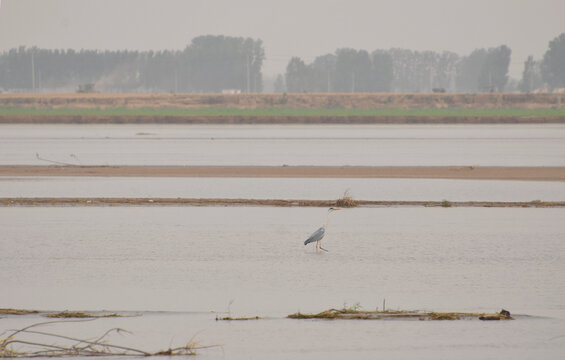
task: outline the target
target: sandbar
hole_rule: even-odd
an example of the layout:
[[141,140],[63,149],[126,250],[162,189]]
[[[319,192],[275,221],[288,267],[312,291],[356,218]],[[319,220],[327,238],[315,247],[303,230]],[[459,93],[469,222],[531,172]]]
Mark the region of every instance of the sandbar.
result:
[[405,178],[438,179],[491,180],[544,181],[565,181],[565,167],[511,167],[489,166],[285,166],[137,166],[64,166],[52,165],[48,166],[22,165],[0,165],[0,176],[77,176],[100,177],[213,177],[248,178]]

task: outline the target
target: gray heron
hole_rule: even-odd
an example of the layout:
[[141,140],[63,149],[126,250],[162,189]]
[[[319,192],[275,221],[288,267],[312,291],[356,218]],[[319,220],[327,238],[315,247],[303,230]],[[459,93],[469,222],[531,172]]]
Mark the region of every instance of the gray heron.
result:
[[325,234],[329,219],[329,214],[334,211],[341,210],[340,208],[336,208],[332,207],[328,209],[328,210],[325,224],[313,233],[304,243],[304,245],[306,245],[313,242],[316,242],[316,252],[318,252],[318,248],[327,252],[328,250],[324,249],[321,245],[321,241]]

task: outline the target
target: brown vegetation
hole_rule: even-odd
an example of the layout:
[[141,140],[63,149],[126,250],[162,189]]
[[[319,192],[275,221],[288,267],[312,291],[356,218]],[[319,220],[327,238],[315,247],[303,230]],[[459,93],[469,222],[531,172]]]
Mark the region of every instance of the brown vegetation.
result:
[[345,191],[343,196],[336,201],[335,205],[338,207],[348,208],[357,207],[358,205],[357,201],[354,200],[350,194],[348,189],[347,191]]
[[[203,349],[218,346],[201,346],[192,338],[185,345],[156,352],[152,352],[125,346],[109,343],[106,338],[111,333],[129,333],[121,328],[113,328],[108,330],[96,339],[82,339],[43,331],[35,330],[34,328],[56,323],[73,323],[79,321],[88,321],[88,319],[83,320],[59,320],[33,324],[21,329],[13,330],[4,338],[0,340],[0,358],[70,357],[93,356],[102,356],[106,357],[115,356],[121,357],[128,356],[160,356],[164,355],[171,356],[194,355],[198,349]],[[23,337],[27,334],[33,334],[35,340],[31,341]]]
[[91,314],[83,312],[76,312],[62,311],[64,312],[46,314],[45,316],[49,318],[103,318],[118,317],[122,317],[122,315],[116,314],[117,313],[100,315]]
[[10,308],[6,309],[0,309],[0,315],[27,315],[40,313],[38,311],[34,310],[15,309],[11,309]]
[[486,108],[496,108],[507,107],[533,109],[544,109],[556,107],[557,94],[525,94],[491,93],[470,94],[452,93],[360,93],[353,94],[339,93],[289,93],[287,94],[234,94],[230,95],[210,94],[0,94],[0,106],[7,107],[56,108],[99,108],[116,107],[139,108],[193,108],[216,107],[247,108],[270,108],[280,106],[294,108],[309,108],[313,109],[326,108]]

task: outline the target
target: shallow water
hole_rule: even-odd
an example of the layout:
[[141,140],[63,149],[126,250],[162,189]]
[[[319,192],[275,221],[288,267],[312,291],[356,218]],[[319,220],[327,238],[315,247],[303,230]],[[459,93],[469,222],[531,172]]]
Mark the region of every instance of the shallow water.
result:
[[[333,321],[315,320],[301,321],[278,318],[269,318],[257,321],[229,322],[215,321],[215,313],[156,313],[146,312],[135,318],[102,319],[82,324],[56,324],[41,329],[66,335],[72,331],[73,336],[94,339],[110,328],[120,327],[132,331],[132,335],[110,336],[108,342],[154,352],[166,349],[170,346],[183,346],[194,334],[201,345],[222,344],[222,348],[199,350],[196,359],[341,359],[345,358],[370,359],[381,357],[388,359],[488,359],[561,359],[565,345],[563,339],[554,335],[563,333],[563,320],[554,319],[518,317],[515,321],[496,322],[466,321]],[[38,315],[24,318],[11,317],[0,320],[0,327],[17,328],[46,320]]]
[[[325,209],[244,207],[130,207],[58,208],[0,208],[0,273],[3,289],[0,306],[60,310],[162,310],[182,313],[143,313],[142,317],[97,320],[95,325],[84,325],[85,333],[117,326],[136,332],[133,337],[120,340],[155,349],[184,341],[202,329],[199,339],[205,344],[225,344],[224,350],[202,350],[201,357],[237,359],[258,358],[373,358],[377,354],[387,358],[470,358],[560,358],[565,348],[565,308],[563,304],[565,263],[564,209],[390,208],[354,209],[333,213],[323,246],[331,252],[315,254],[313,246],[304,247],[303,240],[325,221]],[[509,322],[456,321],[452,322],[386,321],[295,321],[282,318],[297,311],[312,312],[359,302],[366,310],[381,307],[384,298],[389,309],[494,312],[504,308],[514,313],[534,316]],[[259,315],[269,319],[249,322],[215,322],[215,312],[225,312],[229,309],[234,316]],[[38,318],[0,318],[0,330],[37,322]]]
[[[268,315],[342,305],[343,301],[358,302],[372,307],[386,297],[392,306],[441,310],[455,307],[461,311],[490,309],[506,306],[515,312],[543,315],[561,311],[565,282],[555,275],[565,272],[565,229],[562,225],[564,209],[388,208],[342,210],[333,214],[325,243],[331,253],[315,254],[312,247],[304,247],[301,242],[325,220],[325,209],[244,207],[90,208],[1,208],[0,224],[3,229],[1,245],[1,271],[3,283],[13,290],[1,297],[4,304],[30,308],[54,308],[203,311],[224,309],[230,299],[238,299],[234,308]],[[42,298],[26,296],[39,289],[47,291]],[[59,294],[65,294],[65,305],[60,304]]]
[[[325,219],[326,209],[251,207],[0,207],[0,308],[8,307],[53,310],[107,310],[137,312],[141,316],[48,326],[49,331],[93,338],[114,326],[133,331],[133,335],[111,339],[118,343],[155,351],[182,344],[196,333],[202,344],[224,344],[224,349],[201,350],[198,359],[376,359],[442,359],[561,359],[565,351],[565,241],[565,209],[501,208],[372,208],[345,210],[332,214],[324,245],[331,252],[315,254],[314,247],[301,244]],[[441,165],[565,166],[565,125],[396,126],[222,126],[130,125],[77,126],[69,125],[0,125],[0,164],[48,164],[35,156],[74,164],[179,165]],[[85,197],[211,197],[336,199],[348,188],[353,198],[383,200],[477,200],[506,201],[563,200],[565,196],[562,182],[485,181],[397,179],[257,179],[4,177],[0,179],[0,197]],[[368,310],[381,308],[385,298],[387,308],[444,311],[496,312],[503,308],[522,315],[509,322],[453,321],[295,321],[283,317],[296,311],[314,312],[358,304]],[[20,317],[0,315],[0,331],[46,320],[38,315]],[[229,312],[234,316],[263,316],[265,320],[244,322],[216,322],[215,315]]]
[[442,200],[459,201],[565,201],[565,182],[462,180],[424,179],[344,179],[320,178],[316,179],[302,178],[190,178],[74,177],[0,177],[0,197],[135,197],[192,198],[228,198],[329,200],[340,198],[347,190],[354,199],[375,200],[438,201]]
[[238,126],[152,125],[0,125],[0,164],[48,164],[35,156],[54,161],[82,165],[338,165],[408,166],[413,165],[547,166],[565,166],[565,125],[380,125],[242,125]]

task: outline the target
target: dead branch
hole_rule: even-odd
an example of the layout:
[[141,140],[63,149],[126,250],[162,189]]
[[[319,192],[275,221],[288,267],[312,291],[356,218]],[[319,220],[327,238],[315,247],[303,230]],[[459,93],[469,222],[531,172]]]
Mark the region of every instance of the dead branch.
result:
[[[83,339],[44,331],[30,330],[35,327],[56,323],[62,323],[91,321],[96,319],[89,319],[87,320],[53,321],[33,324],[21,329],[11,330],[11,334],[7,337],[0,340],[0,358],[45,357],[86,356],[154,356],[167,355],[171,356],[182,355],[191,355],[195,354],[196,350],[217,347],[217,345],[207,346],[201,346],[194,340],[194,336],[189,340],[185,346],[177,347],[159,351],[154,353],[131,347],[108,343],[103,341],[110,333],[115,332],[119,333],[128,331],[119,328],[115,328],[108,330],[103,334],[94,340]],[[47,343],[49,339],[60,339],[74,342],[74,345],[64,345]],[[33,341],[16,337],[24,334],[31,334],[39,337],[39,340]],[[19,344],[28,346],[27,351],[18,351],[13,348],[12,344]],[[35,350],[32,348],[40,348]]]

